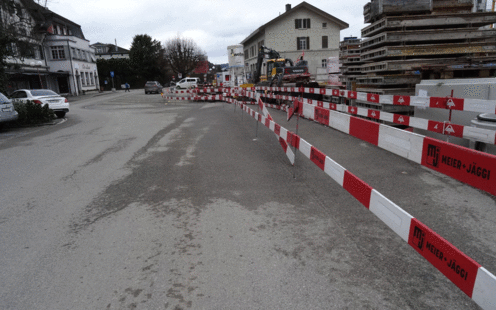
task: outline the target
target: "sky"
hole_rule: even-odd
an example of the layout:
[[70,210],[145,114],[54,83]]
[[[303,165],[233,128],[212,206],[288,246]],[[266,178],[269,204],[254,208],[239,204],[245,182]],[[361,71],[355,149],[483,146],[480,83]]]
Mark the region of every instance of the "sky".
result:
[[[130,50],[134,35],[147,34],[163,44],[168,40],[177,37],[192,39],[207,55],[210,62],[216,64],[228,63],[227,46],[238,44],[259,27],[285,12],[285,4],[290,4],[294,7],[303,1],[277,0],[252,0],[248,1],[230,0],[190,0],[186,1],[150,0],[47,0],[47,7],[54,12],[80,25],[86,39],[92,43],[114,43],[117,39],[117,45]],[[363,6],[370,0],[343,0],[319,1],[307,0],[306,2],[349,24],[349,28],[341,30],[341,41],[344,37],[351,36],[360,37],[361,29],[368,25],[363,22]]]

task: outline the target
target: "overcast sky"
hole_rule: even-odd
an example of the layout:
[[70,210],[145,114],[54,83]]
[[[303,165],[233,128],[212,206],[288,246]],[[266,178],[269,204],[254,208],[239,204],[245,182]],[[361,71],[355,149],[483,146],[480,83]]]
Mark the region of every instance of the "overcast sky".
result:
[[[228,63],[227,46],[238,44],[256,29],[284,12],[286,4],[290,4],[294,7],[303,1],[275,0],[191,0],[187,1],[141,0],[48,0],[48,8],[54,12],[80,25],[87,40],[92,44],[97,42],[106,43],[114,43],[117,39],[117,45],[129,49],[134,36],[140,34],[147,34],[163,44],[166,40],[178,36],[193,39],[199,47],[207,53],[209,61],[215,64]],[[306,2],[334,16],[349,24],[349,28],[341,31],[341,39],[345,36],[355,36],[360,37],[360,31],[365,25],[363,21],[363,7],[369,0],[334,0],[318,1],[308,0]]]

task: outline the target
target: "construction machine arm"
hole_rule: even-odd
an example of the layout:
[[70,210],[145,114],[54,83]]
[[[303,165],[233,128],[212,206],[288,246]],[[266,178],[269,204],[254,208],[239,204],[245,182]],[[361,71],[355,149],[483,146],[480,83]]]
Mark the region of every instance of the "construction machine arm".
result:
[[262,45],[259,49],[258,53],[256,70],[252,79],[254,84],[256,84],[260,81],[261,71],[262,66],[265,55],[268,55],[269,60],[270,59],[276,59],[280,58],[280,54],[276,51],[266,47]]

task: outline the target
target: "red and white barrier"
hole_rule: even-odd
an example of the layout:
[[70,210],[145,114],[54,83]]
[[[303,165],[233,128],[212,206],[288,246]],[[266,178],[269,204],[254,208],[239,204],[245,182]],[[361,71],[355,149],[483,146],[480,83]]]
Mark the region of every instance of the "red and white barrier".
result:
[[309,99],[303,99],[302,102],[323,108],[361,116],[407,126],[415,128],[461,138],[471,139],[491,144],[496,144],[496,131],[480,128],[459,125],[446,122],[441,122],[392,113],[359,107],[352,107],[342,104],[337,104]]
[[336,89],[317,88],[289,87],[256,87],[257,90],[279,91],[288,92],[295,92],[313,94],[319,94],[350,99],[355,99],[372,103],[393,105],[412,106],[428,108],[437,108],[464,111],[496,114],[496,101],[490,100],[473,99],[445,97],[428,97],[401,95],[382,95],[371,93],[360,92]]
[[[477,151],[424,136],[346,114],[304,103],[302,116],[351,135],[429,168],[447,175],[453,178],[496,196],[496,156]],[[355,114],[356,107],[348,107],[351,114]]]
[[[278,137],[297,149],[339,184],[411,246],[480,306],[484,309],[496,309],[496,277],[483,267],[425,225],[412,216],[360,179],[300,137],[252,110],[245,105],[240,105],[244,111],[273,131]],[[354,133],[379,144],[379,135],[380,127],[374,126],[379,124],[340,113],[325,110],[342,115],[337,117],[332,117],[343,129],[347,127],[350,134]],[[315,106],[313,110],[307,103],[303,109],[305,115],[305,110],[315,112]],[[323,115],[317,115],[319,119],[327,119],[325,111]],[[371,129],[378,134],[369,135],[366,131]],[[366,124],[361,122],[368,122],[372,124]],[[394,134],[388,136],[394,138]]]

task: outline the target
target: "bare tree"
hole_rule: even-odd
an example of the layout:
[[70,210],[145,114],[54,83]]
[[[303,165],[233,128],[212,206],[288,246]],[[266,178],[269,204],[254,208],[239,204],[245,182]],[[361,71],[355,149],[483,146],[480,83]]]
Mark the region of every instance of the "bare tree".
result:
[[186,75],[190,73],[195,69],[199,62],[206,58],[206,53],[198,47],[196,43],[192,39],[182,38],[178,36],[165,42],[163,51],[163,55],[165,60],[175,74],[179,73]]

